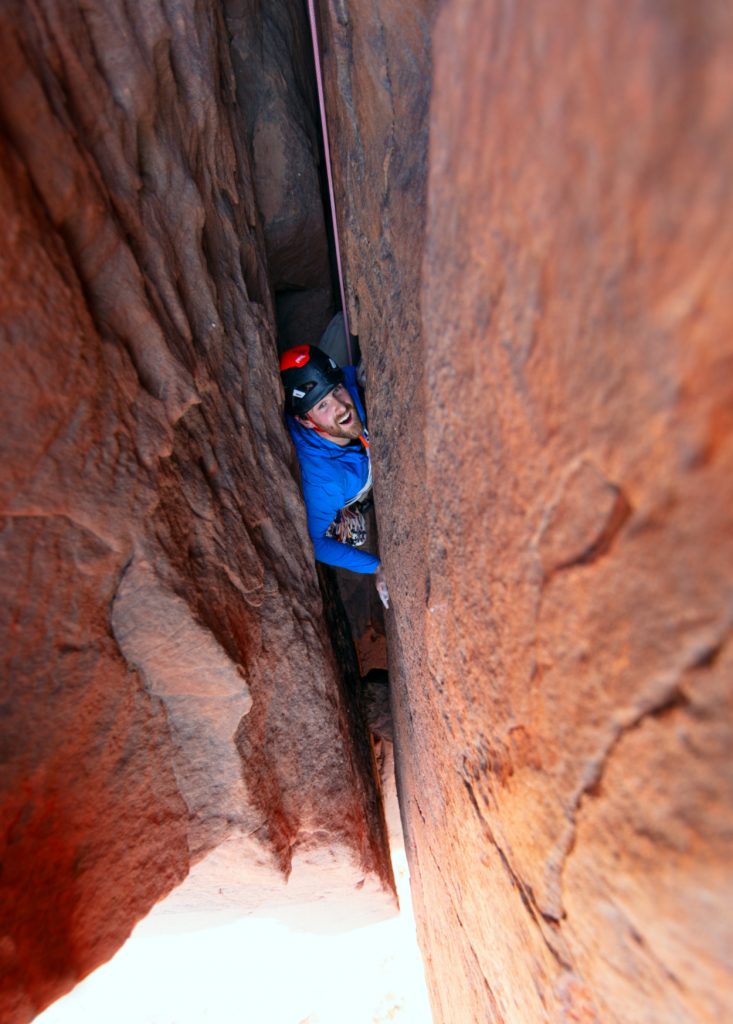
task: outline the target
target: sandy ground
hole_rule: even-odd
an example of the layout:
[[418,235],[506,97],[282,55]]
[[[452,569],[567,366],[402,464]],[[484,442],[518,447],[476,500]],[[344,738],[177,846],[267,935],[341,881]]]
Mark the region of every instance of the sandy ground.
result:
[[416,943],[406,861],[400,828],[391,747],[386,743],[383,759],[384,796],[401,907],[398,917],[333,936],[296,931],[275,920],[250,916],[215,926],[180,932],[160,931],[162,910],[156,908],[137,928],[117,955],[35,1019],[42,1024],[167,1024],[427,1024],[432,1020],[426,994],[422,964]]

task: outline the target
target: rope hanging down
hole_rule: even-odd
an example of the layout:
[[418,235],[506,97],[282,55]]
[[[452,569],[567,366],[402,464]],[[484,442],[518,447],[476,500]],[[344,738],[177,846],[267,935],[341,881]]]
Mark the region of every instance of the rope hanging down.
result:
[[334,190],[331,165],[329,140],[326,115],[318,36],[315,11],[315,0],[308,0],[308,6],[314,57],[318,98],[320,111],[325,159],[336,259],[339,282],[347,351],[349,364],[353,363],[351,350],[349,325],[346,305],[344,284]]

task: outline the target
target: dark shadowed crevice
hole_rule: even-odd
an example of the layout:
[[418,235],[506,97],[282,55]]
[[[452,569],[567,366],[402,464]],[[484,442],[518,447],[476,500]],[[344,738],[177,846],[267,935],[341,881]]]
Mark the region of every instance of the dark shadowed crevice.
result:
[[336,311],[334,297],[338,292],[326,215],[323,152],[310,35],[305,3],[264,5],[255,11],[246,10],[238,0],[224,0],[242,127],[252,165],[256,199],[263,226],[270,284],[275,304],[279,350],[301,343],[316,343]]
[[[340,592],[336,572],[329,567],[319,564],[318,573],[323,599],[325,616],[337,661],[339,665],[348,716],[348,727],[355,758],[368,771],[379,785],[379,773],[374,753],[373,743],[367,724],[367,710],[360,668],[346,610]],[[375,821],[386,834],[384,811],[381,801],[375,800],[371,810]]]
[[[255,199],[262,224],[270,285],[275,304],[278,348],[280,352],[295,344],[318,342],[335,313],[339,289],[311,38],[306,3],[262,5],[251,11],[241,0],[224,0],[223,7],[229,36],[241,127],[252,167]],[[364,714],[361,679],[370,669],[386,669],[385,625],[372,578],[319,566],[319,576],[328,627],[343,683],[355,760],[363,771],[377,778],[374,757]]]

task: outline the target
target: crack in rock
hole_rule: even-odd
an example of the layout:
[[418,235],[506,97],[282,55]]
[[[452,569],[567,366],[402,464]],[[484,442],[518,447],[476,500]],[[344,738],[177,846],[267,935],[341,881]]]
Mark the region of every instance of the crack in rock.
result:
[[522,879],[512,866],[508,856],[496,840],[492,829],[482,812],[477,801],[470,782],[464,778],[463,783],[475,812],[485,832],[487,838],[495,848],[502,864],[514,888],[517,892],[525,908],[536,925],[548,950],[561,968],[567,971],[571,971],[570,956],[565,947],[562,937],[556,929],[556,922],[540,908],[531,886]]
[[576,843],[578,817],[584,798],[598,794],[609,761],[620,742],[627,734],[637,729],[649,718],[659,718],[677,709],[688,706],[689,701],[681,686],[681,679],[690,671],[705,669],[713,665],[730,637],[731,623],[727,623],[714,642],[694,651],[654,700],[647,700],[627,721],[617,723],[600,754],[588,763],[579,787],[569,809],[567,826],[548,859],[545,869],[545,895],[542,915],[559,922],[565,915],[562,903],[562,879],[566,863]]
[[619,485],[609,480],[593,462],[584,457],[570,463],[562,477],[555,496],[550,502],[535,540],[546,581],[556,572],[593,563],[609,552],[631,514],[632,506],[626,494]]

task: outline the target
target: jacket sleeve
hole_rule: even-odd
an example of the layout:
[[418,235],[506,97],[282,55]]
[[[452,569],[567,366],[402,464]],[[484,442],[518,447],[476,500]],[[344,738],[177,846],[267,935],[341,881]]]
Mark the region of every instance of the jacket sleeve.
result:
[[326,536],[327,531],[343,504],[343,496],[339,487],[325,476],[315,478],[311,475],[309,480],[303,479],[303,489],[307,513],[308,530],[312,540],[316,559],[323,563],[361,573],[373,574],[380,563],[379,557]]

